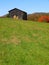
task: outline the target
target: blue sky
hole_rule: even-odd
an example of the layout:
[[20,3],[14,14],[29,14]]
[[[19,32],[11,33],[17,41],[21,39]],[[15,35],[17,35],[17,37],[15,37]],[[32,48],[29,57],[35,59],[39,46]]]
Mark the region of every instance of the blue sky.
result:
[[49,0],[0,0],[0,16],[4,15],[4,14],[8,13],[8,11],[14,8],[17,8],[27,12],[28,14],[36,12],[49,12]]

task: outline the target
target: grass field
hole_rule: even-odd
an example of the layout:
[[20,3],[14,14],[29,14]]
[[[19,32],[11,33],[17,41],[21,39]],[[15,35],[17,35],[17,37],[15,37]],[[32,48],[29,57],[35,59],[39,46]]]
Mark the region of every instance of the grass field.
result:
[[49,23],[42,23],[29,21],[17,20],[5,18],[0,18],[0,65],[49,65]]

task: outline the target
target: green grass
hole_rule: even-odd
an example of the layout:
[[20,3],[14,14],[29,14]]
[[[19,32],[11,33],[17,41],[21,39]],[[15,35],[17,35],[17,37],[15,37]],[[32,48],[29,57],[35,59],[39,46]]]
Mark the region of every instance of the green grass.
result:
[[6,18],[0,18],[0,65],[49,65],[49,23],[42,23],[29,21],[17,20],[12,19],[8,18],[10,19]]

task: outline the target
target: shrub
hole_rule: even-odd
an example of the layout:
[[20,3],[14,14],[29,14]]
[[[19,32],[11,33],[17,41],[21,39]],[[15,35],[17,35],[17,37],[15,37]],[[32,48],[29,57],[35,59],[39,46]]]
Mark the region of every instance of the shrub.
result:
[[37,20],[40,22],[48,22],[49,24],[49,16],[42,16]]

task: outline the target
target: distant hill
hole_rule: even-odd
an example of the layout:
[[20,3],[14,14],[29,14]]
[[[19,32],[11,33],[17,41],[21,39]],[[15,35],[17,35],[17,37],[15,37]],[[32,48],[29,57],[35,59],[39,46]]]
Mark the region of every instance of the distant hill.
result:
[[[27,17],[28,20],[33,21],[38,21],[38,18],[45,15],[48,16],[49,16],[49,13],[39,12],[36,13],[28,14]],[[9,18],[9,14],[8,13],[0,17],[1,18]]]
[[36,13],[28,14],[27,19],[33,21],[38,21],[38,19],[39,17],[44,15],[49,16],[49,13],[45,13],[41,12],[40,13]]
[[0,18],[5,18],[9,17],[9,14],[8,13],[2,16],[0,16]]

